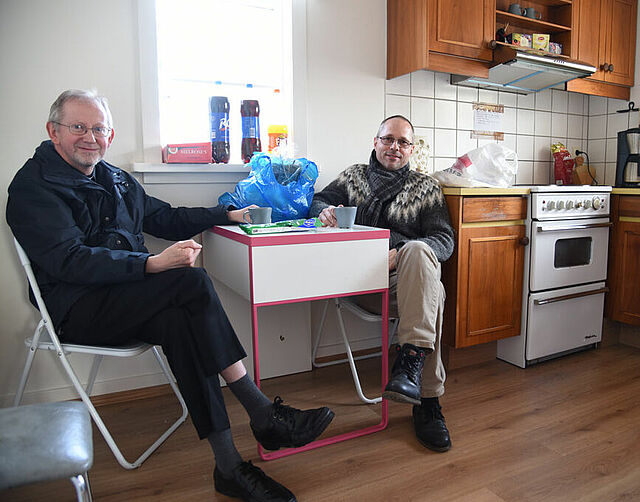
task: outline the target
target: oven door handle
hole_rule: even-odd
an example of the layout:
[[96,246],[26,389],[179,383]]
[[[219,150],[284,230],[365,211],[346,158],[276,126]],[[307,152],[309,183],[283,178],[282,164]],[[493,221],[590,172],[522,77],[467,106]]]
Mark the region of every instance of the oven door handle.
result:
[[534,300],[534,305],[544,305],[557,302],[588,296],[609,292],[609,288],[604,287],[599,289],[585,292],[564,295],[552,298],[537,300],[539,299]]
[[556,226],[546,227],[542,225],[537,227],[537,232],[545,232],[564,231],[579,230],[596,228],[607,227],[612,227],[613,223],[609,222],[607,223],[599,223],[576,225]]

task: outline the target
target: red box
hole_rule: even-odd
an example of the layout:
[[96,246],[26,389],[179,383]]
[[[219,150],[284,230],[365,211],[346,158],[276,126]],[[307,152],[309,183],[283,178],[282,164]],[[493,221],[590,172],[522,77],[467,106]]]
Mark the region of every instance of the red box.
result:
[[163,153],[162,157],[164,163],[212,163],[212,146],[210,142],[205,143],[168,144],[163,149]]

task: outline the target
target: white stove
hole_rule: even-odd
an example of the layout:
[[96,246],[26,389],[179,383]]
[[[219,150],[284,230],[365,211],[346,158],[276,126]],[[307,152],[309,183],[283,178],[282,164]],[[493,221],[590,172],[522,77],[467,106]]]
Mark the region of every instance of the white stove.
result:
[[498,357],[521,367],[596,345],[601,340],[609,232],[610,191],[611,186],[565,186],[547,185],[530,187],[526,228],[529,244],[525,249],[525,261],[521,336],[498,341]]

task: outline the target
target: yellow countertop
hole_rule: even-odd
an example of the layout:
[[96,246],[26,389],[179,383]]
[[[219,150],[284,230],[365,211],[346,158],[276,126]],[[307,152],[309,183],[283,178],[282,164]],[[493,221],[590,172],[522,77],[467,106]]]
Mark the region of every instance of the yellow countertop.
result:
[[612,190],[612,194],[617,195],[640,195],[640,188],[618,188],[614,187]]
[[445,195],[480,196],[490,196],[513,195],[526,195],[530,192],[528,187],[523,187],[513,186],[515,187],[503,188],[494,187],[488,188],[474,188],[452,187],[442,187],[442,190]]

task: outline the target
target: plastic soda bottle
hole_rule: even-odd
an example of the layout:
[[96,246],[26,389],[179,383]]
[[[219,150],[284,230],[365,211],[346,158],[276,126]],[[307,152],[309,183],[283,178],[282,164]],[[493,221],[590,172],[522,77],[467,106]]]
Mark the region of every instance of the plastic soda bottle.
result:
[[226,96],[212,96],[210,99],[210,126],[212,149],[212,163],[228,163],[230,154],[229,137],[229,102]]
[[270,125],[268,128],[268,133],[269,141],[268,152],[271,153],[275,152],[276,153],[284,154],[286,149],[288,136],[288,129],[286,125]]
[[242,135],[241,154],[243,162],[248,163],[254,153],[262,151],[261,147],[259,121],[259,105],[257,100],[243,100],[241,103],[242,129]]

